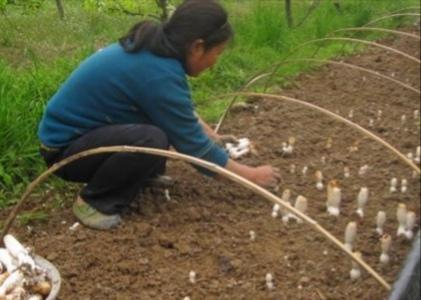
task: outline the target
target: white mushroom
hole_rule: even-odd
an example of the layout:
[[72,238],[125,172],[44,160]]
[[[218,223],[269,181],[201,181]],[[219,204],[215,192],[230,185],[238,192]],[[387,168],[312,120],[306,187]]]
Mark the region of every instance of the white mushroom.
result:
[[290,172],[291,174],[295,174],[296,172],[296,165],[295,164],[291,164],[290,167]]
[[398,205],[397,212],[397,218],[399,225],[398,224],[397,236],[405,235],[406,230],[407,214],[407,209],[405,204],[401,203]]
[[339,216],[340,214],[341,193],[341,189],[337,186],[337,184],[335,180],[333,180],[329,182],[327,190],[327,211],[329,215],[335,216]]
[[7,277],[7,278],[0,287],[0,297],[5,297],[8,292],[13,290],[15,288],[23,285],[24,281],[24,275],[20,270],[16,270]]
[[344,176],[345,178],[349,178],[350,176],[350,168],[346,166],[344,168]]
[[361,168],[360,166],[359,173],[358,173],[360,177],[361,175],[361,177],[366,175],[368,171],[369,167],[368,165],[363,165]]
[[289,202],[291,194],[291,191],[289,189],[285,189],[282,194],[282,197],[281,197],[283,201],[288,202]]
[[18,264],[6,249],[0,249],[0,264],[1,264],[6,268],[7,272],[11,273],[12,272],[18,267]]
[[398,179],[396,178],[392,178],[390,182],[390,192],[393,193],[397,191],[397,189]]
[[255,241],[256,237],[256,235],[255,231],[251,230],[249,232],[250,239],[251,241]]
[[362,219],[364,216],[364,208],[368,200],[369,191],[367,187],[362,187],[360,190],[360,191],[357,198],[357,203],[358,207],[356,212]]
[[304,176],[306,176],[308,170],[308,166],[304,166],[302,170],[303,177]]
[[413,231],[415,226],[416,220],[416,216],[415,212],[410,211],[408,212],[407,213],[406,220],[405,235],[407,238],[408,239],[412,239],[414,235],[414,233]]
[[196,272],[194,271],[190,271],[189,274],[189,279],[190,283],[195,284],[196,282]]
[[401,184],[401,193],[406,193],[406,192],[408,188],[408,181],[406,179],[402,179]]
[[271,216],[274,218],[277,218],[278,216],[278,214],[280,210],[280,206],[279,204],[275,204],[273,207]]
[[273,290],[274,289],[273,276],[271,273],[267,273],[265,277],[266,285],[269,290]]
[[[361,277],[361,272],[359,264],[353,260],[352,261],[352,268],[350,272],[350,277],[353,282]],[[361,259],[362,257],[362,256],[361,252],[354,252],[354,255]]]
[[416,149],[416,154],[414,160],[416,163],[420,163],[421,161],[421,156],[420,158],[421,152],[421,148],[419,145]]
[[402,115],[401,118],[401,124],[402,126],[405,125],[407,117],[406,119],[406,115]]
[[376,231],[381,237],[384,233],[384,225],[386,221],[386,213],[384,211],[380,211],[377,214],[376,221],[377,227],[376,226]]
[[[300,195],[299,195],[296,200],[295,205],[294,207],[299,211],[304,214],[306,213],[308,205],[307,203],[307,199],[304,197]],[[298,223],[302,223],[302,222],[301,218],[296,217],[296,219]]]
[[355,222],[349,222],[346,228],[345,233],[345,247],[350,251],[352,251],[353,247],[353,244],[355,240],[357,232],[357,223]]
[[332,148],[333,140],[330,136],[327,140],[326,145],[326,149],[330,149]]
[[323,182],[323,175],[321,171],[319,169],[318,172],[317,170],[315,174],[316,180],[316,188],[319,190],[323,190],[324,187]]
[[383,264],[388,264],[390,260],[389,252],[390,250],[392,239],[390,235],[386,234],[382,236],[380,240],[381,244],[381,248],[380,263]]
[[8,234],[3,239],[6,248],[12,256],[16,259],[17,259],[19,266],[26,265],[30,267],[33,271],[35,269],[35,265],[34,261],[27,250],[24,247],[24,246],[19,243],[16,238],[15,239],[12,235]]

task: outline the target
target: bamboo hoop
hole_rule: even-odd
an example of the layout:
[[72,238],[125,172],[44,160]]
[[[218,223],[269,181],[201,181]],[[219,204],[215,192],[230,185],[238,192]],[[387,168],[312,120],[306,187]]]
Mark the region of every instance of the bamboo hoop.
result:
[[[291,56],[299,50],[307,46],[307,45],[316,43],[329,40],[345,41],[349,41],[356,42],[378,47],[401,55],[416,62],[420,65],[421,61],[416,58],[411,56],[408,54],[398,50],[391,47],[380,44],[374,42],[357,39],[346,38],[336,37],[329,37],[327,38],[317,39],[308,41],[301,44],[292,49],[280,62],[275,65],[271,74],[264,87],[264,91],[266,91],[270,85],[280,65],[285,61]],[[313,55],[313,57],[315,56],[321,47],[320,45]]]
[[81,152],[71,156],[53,165],[33,181],[27,188],[19,202],[17,203],[6,221],[5,227],[1,235],[0,240],[2,241],[10,228],[20,208],[24,202],[29,196],[36,186],[41,183],[50,175],[62,167],[72,162],[85,157],[97,154],[103,153],[124,152],[150,154],[183,161],[202,167],[210,171],[218,174],[246,188],[263,197],[273,203],[281,205],[284,208],[293,213],[303,220],[317,231],[323,235],[362,267],[383,286],[386,290],[390,291],[391,287],[382,277],[363,260],[356,256],[344,246],[345,245],[320,225],[314,220],[293,207],[289,203],[284,201],[267,190],[248,180],[224,168],[212,163],[190,156],[166,150],[150,148],[127,146],[112,146],[108,147],[102,147]]
[[375,42],[358,39],[351,38],[337,37],[327,37],[329,38],[324,38],[312,40],[301,44],[302,46],[314,43],[325,41],[346,41],[351,42],[360,43],[384,49],[388,51],[393,52],[420,64],[421,64],[421,61],[415,57],[412,56],[406,53],[391,47],[380,44]]
[[406,10],[420,10],[421,8],[421,7],[406,7],[408,8],[404,8],[391,12],[391,14],[394,14],[399,13]]
[[337,120],[342,122],[351,127],[358,130],[365,135],[378,142],[390,150],[400,158],[404,162],[420,175],[421,171],[420,168],[416,165],[402,153],[390,144],[381,138],[359,125],[339,115],[328,110],[313,104],[309,103],[305,101],[290,97],[278,95],[268,94],[263,93],[243,92],[239,92],[235,93],[228,93],[221,96],[243,96],[254,97],[267,98],[276,100],[280,100],[294,103],[299,104],[312,109],[316,110],[325,114]]
[[397,80],[392,77],[385,75],[371,69],[366,68],[358,66],[353,64],[349,64],[344,62],[340,62],[331,60],[311,59],[290,59],[292,60],[287,60],[282,63],[299,62],[299,61],[316,62],[330,64],[342,66],[369,73],[375,76],[388,80],[397,84],[405,88],[414,92],[419,95],[421,94],[421,91],[401,81]]
[[[237,97],[233,97],[233,98],[229,103],[226,109],[225,109],[214,130],[216,134],[217,133],[218,133],[222,124],[224,120],[227,116],[232,107],[235,102]],[[262,73],[258,75],[253,77],[237,91],[243,91],[245,90],[252,85],[257,82],[261,79],[271,75],[271,73]]]
[[[295,62],[316,62],[336,65],[343,66],[365,72],[373,75],[390,81],[395,83],[420,95],[421,91],[413,87],[393,78],[373,70],[355,65],[342,62],[339,62],[331,60],[311,59],[293,59],[289,60],[283,60],[280,64],[285,64]],[[221,116],[218,122],[216,127],[215,132],[219,131],[229,112],[232,107],[236,101],[237,97],[233,97]],[[259,79],[263,78],[262,75],[266,75],[264,77],[271,75],[271,73],[265,73],[253,78],[257,80],[249,81],[249,82],[245,87],[249,87],[253,84]],[[241,88],[238,92],[245,90]]]
[[420,40],[420,36],[413,34],[401,31],[387,29],[383,28],[367,27],[360,27],[358,28],[345,28],[333,31],[333,33],[338,32],[360,31],[376,31],[390,33],[394,34],[408,37]]
[[[388,80],[414,92],[419,95],[421,94],[421,91],[413,87],[393,78],[370,69],[347,63],[343,62],[339,62],[331,60],[311,59],[291,59],[289,60],[284,60],[276,66],[279,68],[280,64],[285,64],[295,62],[317,62],[321,63],[332,64],[342,66],[372,74],[372,75]],[[221,116],[217,124],[215,131],[218,132],[222,126],[223,123],[228,115],[231,108],[234,104],[238,97],[233,97]],[[272,73],[264,73],[252,79],[259,79],[263,78],[262,75],[268,76]],[[255,83],[258,80],[249,81],[249,82],[246,86],[248,87]],[[238,92],[244,90],[242,87]]]
[[393,18],[401,16],[421,16],[421,14],[419,13],[400,13],[396,14],[393,14],[381,17],[377,19],[375,19],[369,22],[362,26],[363,27],[365,27],[373,24],[386,19]]

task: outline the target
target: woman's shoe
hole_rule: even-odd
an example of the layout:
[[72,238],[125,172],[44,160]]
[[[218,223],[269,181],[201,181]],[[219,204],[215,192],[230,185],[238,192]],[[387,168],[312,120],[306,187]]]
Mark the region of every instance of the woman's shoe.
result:
[[164,188],[170,188],[175,185],[175,181],[172,177],[165,175],[158,175],[158,176],[151,178],[150,178],[145,182],[145,186],[147,187]]
[[98,211],[87,203],[79,196],[73,205],[73,212],[80,222],[86,226],[95,229],[104,230],[108,230],[117,227],[121,222],[121,218],[118,214],[112,215],[107,215],[102,213]]

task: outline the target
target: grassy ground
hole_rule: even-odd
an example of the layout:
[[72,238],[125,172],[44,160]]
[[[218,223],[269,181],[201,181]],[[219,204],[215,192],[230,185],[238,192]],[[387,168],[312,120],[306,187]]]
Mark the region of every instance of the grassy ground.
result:
[[[78,64],[84,58],[97,49],[114,41],[126,31],[138,18],[130,16],[91,11],[87,12],[75,1],[66,1],[66,18],[63,22],[58,19],[53,1],[49,1],[39,10],[24,14],[13,7],[8,7],[5,14],[0,15],[0,207],[12,204],[21,193],[27,182],[34,178],[44,167],[38,155],[38,142],[36,136],[36,128],[45,104],[61,83]],[[413,7],[419,5],[418,0],[340,0],[341,6],[339,12],[331,1],[322,1],[299,27],[288,28],[284,15],[283,1],[269,1],[251,0],[237,1],[223,1],[230,13],[236,32],[236,38],[216,67],[199,78],[191,81],[194,96],[199,112],[209,121],[216,121],[226,105],[228,99],[212,99],[215,95],[236,90],[252,76],[260,71],[267,69],[287,55],[298,45],[308,40],[324,37],[335,29],[361,26],[375,18],[406,7]],[[318,58],[330,58],[348,54],[356,49],[351,44],[325,43],[318,53]],[[276,76],[277,85],[285,85],[299,73],[308,70],[311,66],[305,64],[285,65]],[[312,1],[293,1],[293,16],[295,25],[302,22],[311,6]],[[415,20],[410,18],[396,18],[379,23],[378,26],[392,28]],[[293,58],[303,58],[311,56],[317,45],[312,45],[294,53]],[[376,39],[383,35],[365,32],[353,35],[366,39]]]

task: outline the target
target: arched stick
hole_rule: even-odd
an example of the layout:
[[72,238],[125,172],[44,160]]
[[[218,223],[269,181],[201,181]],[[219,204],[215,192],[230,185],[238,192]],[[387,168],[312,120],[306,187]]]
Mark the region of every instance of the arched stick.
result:
[[329,38],[325,38],[317,39],[306,42],[300,45],[302,46],[310,44],[315,43],[326,41],[344,41],[351,42],[360,43],[384,49],[388,51],[390,51],[405,57],[421,65],[421,61],[415,57],[412,56],[408,54],[394,48],[387,46],[374,42],[358,39],[351,38],[337,37],[327,37]]
[[[312,40],[305,42],[295,47],[278,63],[273,67],[273,70],[265,84],[264,91],[268,91],[267,90],[271,83],[275,74],[277,73],[279,66],[291,56],[299,50],[311,44],[317,43],[323,41],[331,40],[344,41],[349,41],[361,43],[379,47],[388,50],[406,57],[420,64],[421,61],[416,58],[411,56],[408,54],[393,48],[380,44],[373,42],[357,39],[334,37],[328,37],[330,38],[325,38]],[[320,45],[315,53],[317,53],[321,47]]]
[[390,13],[390,14],[394,14],[399,13],[403,11],[410,10],[420,10],[421,8],[421,7],[417,6],[419,7],[412,7],[402,8],[398,10],[391,12]]
[[380,73],[376,71],[355,65],[331,60],[311,59],[292,59],[290,60],[285,61],[282,63],[301,62],[299,61],[316,62],[330,64],[347,67],[371,74],[378,77],[388,80],[414,92],[419,95],[421,94],[421,91],[405,83],[395,79],[394,78]]
[[376,31],[390,33],[394,34],[408,37],[420,40],[420,36],[413,34],[401,31],[387,29],[383,28],[365,27],[361,27],[357,28],[346,28],[340,29],[333,31],[333,33],[338,32],[360,31]]
[[[233,97],[231,101],[229,103],[227,107],[224,111],[223,114],[219,120],[214,130],[216,134],[217,133],[218,133],[221,126],[224,120],[231,109],[233,104],[235,103],[237,97]],[[262,73],[252,78],[237,91],[243,91],[245,90],[252,85],[257,82],[261,79],[271,75],[271,73]]]
[[309,103],[305,101],[285,96],[268,94],[263,93],[243,92],[239,92],[235,93],[228,93],[221,96],[242,96],[253,97],[268,98],[270,99],[286,101],[302,105],[312,109],[316,110],[344,123],[351,127],[360,131],[365,135],[378,142],[390,150],[400,158],[404,162],[408,165],[415,171],[420,175],[420,168],[416,165],[402,153],[390,144],[381,138],[367,130],[361,126],[339,115],[328,110],[313,104]]
[[399,13],[397,14],[393,14],[381,17],[377,19],[371,21],[362,26],[363,27],[365,27],[373,24],[383,20],[397,17],[404,16],[421,16],[421,14],[419,13]]
[[102,153],[125,152],[150,154],[184,161],[204,168],[229,179],[237,183],[272,202],[280,205],[289,211],[293,213],[303,220],[317,231],[324,235],[327,239],[335,244],[339,248],[360,265],[382,285],[386,290],[391,290],[391,286],[374,270],[364,261],[355,255],[345,247],[346,246],[314,220],[293,207],[289,203],[282,200],[265,189],[228,170],[217,165],[194,157],[170,151],[150,148],[127,146],[112,146],[110,147],[102,147],[85,151],[71,156],[55,164],[43,173],[28,186],[25,192],[10,214],[6,222],[5,227],[0,238],[2,240],[10,228],[20,208],[36,186],[45,180],[49,175],[66,165],[81,158]]
[[[373,70],[361,67],[356,65],[350,64],[343,62],[339,62],[331,60],[312,59],[308,59],[304,58],[305,59],[297,59],[283,60],[280,64],[286,64],[296,62],[316,62],[328,64],[332,64],[346,67],[364,72],[369,73],[375,76],[388,80],[414,92],[419,95],[421,94],[421,91],[405,83],[383,74]],[[231,108],[234,104],[237,98],[238,97],[233,97],[220,118],[217,125],[215,131],[218,132],[226,118]],[[264,77],[271,75],[271,73],[264,73],[254,78],[263,78],[262,75],[266,75]],[[258,80],[249,81],[246,87],[250,86]],[[239,92],[244,90],[244,88],[240,88]],[[277,66],[280,67],[279,63]]]

